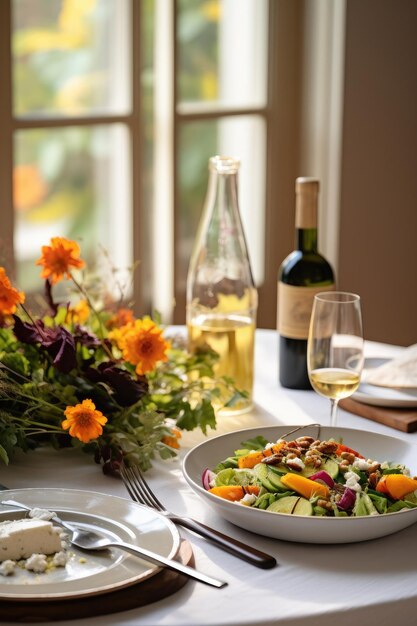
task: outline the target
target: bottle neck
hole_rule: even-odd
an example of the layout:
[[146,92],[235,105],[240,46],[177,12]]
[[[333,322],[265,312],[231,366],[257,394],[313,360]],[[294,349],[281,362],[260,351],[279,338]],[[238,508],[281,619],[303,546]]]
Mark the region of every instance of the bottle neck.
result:
[[200,307],[216,312],[225,311],[230,313],[234,311],[256,311],[257,297],[251,270],[248,252],[239,211],[237,177],[237,166],[228,168],[228,162],[218,157],[211,161],[208,187],[202,215],[192,254],[187,280],[187,302],[194,307]]
[[296,239],[297,249],[306,252],[317,252],[317,230],[318,208],[318,183],[299,183],[296,188],[296,210],[295,217]]
[[296,245],[297,249],[303,252],[317,252],[318,243],[318,235],[317,228],[296,228]]
[[237,183],[237,173],[227,174],[220,173],[216,171],[211,171],[209,176],[208,195],[206,205],[212,209],[210,210],[217,210],[222,215],[226,213],[236,213],[238,210]]

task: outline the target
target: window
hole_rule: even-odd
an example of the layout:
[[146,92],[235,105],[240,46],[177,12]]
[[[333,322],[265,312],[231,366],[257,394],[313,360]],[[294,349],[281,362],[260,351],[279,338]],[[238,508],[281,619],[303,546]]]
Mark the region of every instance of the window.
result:
[[132,219],[130,145],[132,138],[130,118],[133,113],[131,90],[131,53],[128,0],[93,0],[82,2],[51,0],[46,1],[12,0],[10,13],[11,59],[11,90],[9,96],[9,141],[13,171],[13,209],[14,253],[19,287],[30,292],[37,283],[38,268],[33,265],[42,244],[48,242],[51,236],[60,235],[81,240],[84,259],[93,260],[100,243],[118,267],[127,267],[132,261],[131,223]]
[[[225,152],[241,159],[239,199],[241,211],[260,298],[259,326],[274,327],[276,311],[276,273],[280,262],[293,246],[294,179],[300,174],[300,114],[303,20],[303,2],[282,0],[3,0],[0,4],[0,67],[3,79],[0,94],[0,175],[1,236],[0,263],[13,270],[20,288],[29,291],[39,288],[38,268],[33,265],[42,244],[58,234],[80,240],[83,255],[90,263],[101,246],[117,268],[125,268],[138,261],[132,295],[138,315],[159,309],[165,321],[185,322],[185,285],[188,262],[206,190],[208,157]],[[98,266],[108,265],[106,254],[100,253]]]
[[[168,6],[161,0],[155,3],[155,34],[156,38],[155,79],[156,99],[155,126],[165,131],[157,135],[155,149],[157,178],[164,171],[164,179],[173,181],[171,185],[156,191],[154,216],[157,223],[173,223],[173,241],[166,240],[158,246],[158,228],[153,229],[157,236],[153,243],[158,279],[153,282],[153,300],[157,309],[168,316],[175,297],[177,321],[183,321],[185,306],[185,284],[188,264],[207,185],[209,157],[219,153],[238,156],[241,161],[239,198],[241,211],[249,246],[256,282],[261,285],[264,276],[265,160],[266,153],[267,105],[268,0],[232,0],[197,2],[193,0],[180,0]],[[173,147],[167,152],[167,143],[170,139]],[[171,277],[167,270],[173,267]]]

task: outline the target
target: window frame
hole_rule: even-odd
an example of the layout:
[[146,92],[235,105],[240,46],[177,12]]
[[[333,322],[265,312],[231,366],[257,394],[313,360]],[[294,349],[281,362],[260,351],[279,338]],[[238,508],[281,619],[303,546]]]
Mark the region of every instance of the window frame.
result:
[[[211,120],[234,116],[253,115],[261,116],[265,120],[266,130],[266,147],[264,280],[258,287],[259,302],[257,327],[274,328],[276,323],[276,288],[278,267],[285,256],[292,248],[294,237],[293,213],[294,209],[294,181],[296,177],[299,158],[298,126],[300,85],[298,80],[301,58],[299,47],[302,17],[302,3],[285,0],[268,0],[268,38],[267,99],[264,107],[215,107],[210,103],[205,107],[200,104],[196,107],[180,105],[177,92],[175,78],[178,62],[178,51],[176,45],[173,56],[173,142],[172,165],[174,208],[174,239],[179,231],[179,205],[178,170],[179,128],[181,124],[194,121]],[[177,260],[174,256],[174,292],[175,308],[173,312],[173,323],[183,324],[185,319],[186,294],[178,270]],[[178,0],[174,0],[173,41],[177,41],[177,25],[176,21]],[[279,149],[285,141],[285,152]]]
[[[13,136],[17,130],[33,128],[56,128],[82,125],[89,126],[119,122],[127,126],[130,137],[133,259],[139,262],[134,275],[132,298],[136,315],[151,313],[156,306],[154,284],[165,271],[171,303],[163,317],[164,323],[185,323],[185,290],[180,284],[179,268],[174,252],[179,230],[178,146],[180,125],[189,121],[253,114],[264,117],[266,125],[266,171],[264,281],[259,287],[258,327],[273,328],[276,323],[276,288],[278,268],[283,258],[294,248],[294,181],[300,174],[317,175],[324,181],[321,195],[324,201],[320,211],[320,222],[324,224],[321,249],[337,269],[340,180],[344,51],[343,47],[345,0],[335,6],[322,2],[313,6],[305,0],[269,0],[267,103],[265,107],[258,107],[197,110],[179,106],[175,79],[178,62],[178,49],[173,45],[170,88],[173,96],[169,103],[172,126],[168,128],[168,155],[164,173],[168,191],[166,197],[172,229],[165,236],[170,267],[158,266],[151,223],[155,206],[144,200],[144,120],[141,106],[143,55],[141,34],[144,5],[144,0],[130,0],[131,22],[131,112],[126,115],[89,116],[69,118],[15,119],[12,114],[12,67],[11,38],[12,0],[1,0],[0,5],[0,69],[2,76],[2,88],[0,92],[0,203],[2,256],[7,258],[7,270],[13,277],[16,270],[13,258],[14,221],[13,198]],[[327,65],[310,53],[307,40],[313,32],[313,47],[323,35],[323,23],[327,40],[325,55],[329,60]],[[172,11],[171,38],[176,42],[178,0],[167,3],[162,0],[153,0]],[[322,72],[327,87],[323,90],[321,84],[307,85],[306,77],[313,65],[313,71]],[[301,103],[314,99],[318,114],[316,120],[307,119]],[[154,168],[153,179],[158,186],[161,174]],[[317,130],[317,118],[322,122]]]
[[141,39],[140,35],[141,21],[141,0],[130,0],[128,10],[130,14],[131,58],[130,94],[131,94],[130,111],[125,114],[114,114],[62,117],[49,114],[39,118],[28,116],[24,118],[15,117],[13,113],[12,50],[12,0],[4,0],[0,5],[0,51],[1,67],[4,78],[3,87],[0,93],[0,169],[3,174],[0,186],[0,198],[2,233],[2,241],[6,242],[7,271],[14,277],[16,270],[13,246],[14,232],[13,178],[14,156],[14,134],[21,130],[44,129],[60,129],[75,127],[109,126],[118,123],[125,126],[129,135],[130,156],[130,186],[133,241],[133,259],[143,260],[134,275],[132,298],[138,315],[149,309],[150,303],[145,300],[143,291],[144,277],[151,272],[146,257],[143,253],[146,237],[141,228],[143,208],[141,179],[138,175],[141,171],[143,126],[141,120]]
[[[223,105],[217,102],[207,102],[185,103],[180,101],[178,87],[179,61],[178,12],[179,0],[174,0],[173,5],[172,35],[173,51],[173,74],[172,78],[173,106],[172,110],[173,128],[173,136],[172,157],[174,212],[174,252],[176,248],[175,242],[179,239],[178,234],[181,230],[180,223],[180,200],[179,169],[180,131],[182,126],[192,122],[217,121],[227,118],[235,118],[241,116],[257,116],[263,119],[267,130],[267,123],[268,101],[262,106],[239,106]],[[185,320],[186,301],[184,269],[178,256],[175,252],[173,261],[174,267],[174,295],[175,307],[173,311],[173,322],[183,324]],[[201,198],[202,205],[205,198]]]

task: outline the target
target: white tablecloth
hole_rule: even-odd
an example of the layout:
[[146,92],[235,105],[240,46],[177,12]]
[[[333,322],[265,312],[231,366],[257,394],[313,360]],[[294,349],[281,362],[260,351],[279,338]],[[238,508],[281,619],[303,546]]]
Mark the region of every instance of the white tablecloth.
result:
[[[181,456],[173,461],[157,462],[147,475],[150,483],[165,504],[179,514],[188,514],[224,532],[274,555],[280,566],[272,570],[260,570],[222,551],[208,542],[182,529],[181,534],[191,540],[198,569],[229,582],[228,586],[220,590],[190,581],[176,594],[146,607],[107,616],[64,622],[69,625],[109,624],[155,626],[160,625],[183,626],[236,625],[346,626],[355,623],[359,626],[390,626],[394,623],[411,626],[417,623],[417,525],[385,538],[362,543],[331,546],[290,543],[253,535],[219,518],[186,484],[181,474],[181,457],[194,445],[205,438],[199,431],[183,435]],[[273,424],[328,423],[329,402],[312,392],[287,390],[280,387],[277,381],[277,337],[274,331],[259,330],[256,335],[255,382],[255,409],[248,414],[221,420],[212,435],[240,428]],[[36,487],[61,487],[85,489],[127,497],[121,481],[104,475],[91,458],[75,450],[54,451],[45,449],[21,455],[8,467],[0,466],[0,482],[11,488]],[[338,425],[378,432],[417,442],[417,433],[406,435],[377,423],[340,411]],[[394,356],[402,349],[373,343],[366,343],[367,356]]]

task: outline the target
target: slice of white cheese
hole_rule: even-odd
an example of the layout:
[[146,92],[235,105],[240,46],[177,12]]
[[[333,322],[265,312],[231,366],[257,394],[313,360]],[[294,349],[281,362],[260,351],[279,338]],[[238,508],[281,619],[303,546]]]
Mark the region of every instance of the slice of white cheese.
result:
[[0,562],[7,560],[18,560],[27,558],[36,553],[41,553],[47,555],[62,551],[61,538],[61,530],[53,526],[51,522],[37,519],[21,519],[19,520],[0,522]]

